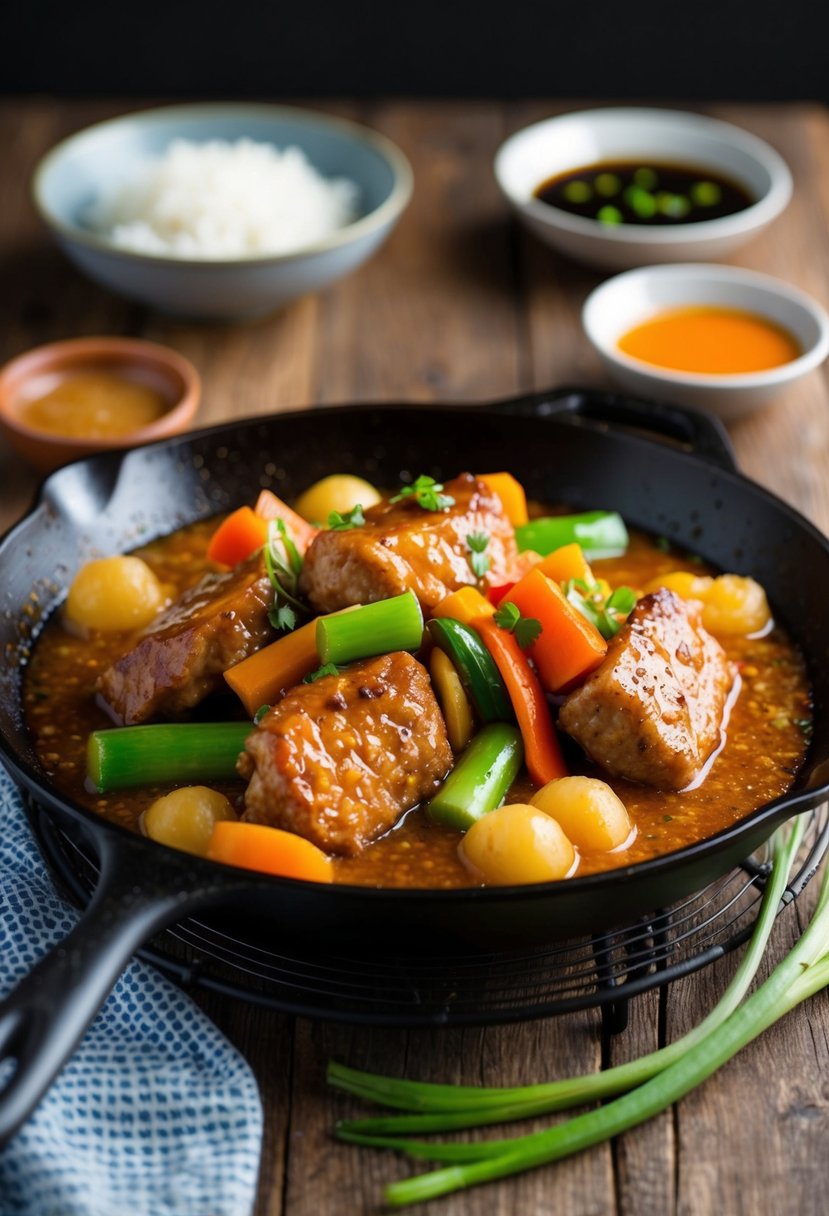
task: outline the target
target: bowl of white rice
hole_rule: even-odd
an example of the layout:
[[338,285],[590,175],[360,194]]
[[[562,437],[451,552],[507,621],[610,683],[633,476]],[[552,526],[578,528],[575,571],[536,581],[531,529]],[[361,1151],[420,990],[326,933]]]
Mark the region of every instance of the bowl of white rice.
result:
[[227,103],[173,106],[129,115],[95,125],[65,139],[45,156],[34,175],[33,190],[36,207],[71,260],[92,279],[121,295],[170,313],[193,318],[228,319],[265,314],[306,293],[318,291],[355,269],[376,251],[396,224],[412,193],[412,171],[402,152],[384,136],[350,121],[291,107]]

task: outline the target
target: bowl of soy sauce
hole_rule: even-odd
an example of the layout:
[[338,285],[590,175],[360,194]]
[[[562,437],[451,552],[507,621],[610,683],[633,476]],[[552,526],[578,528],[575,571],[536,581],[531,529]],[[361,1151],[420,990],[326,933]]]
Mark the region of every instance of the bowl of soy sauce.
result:
[[782,157],[762,140],[736,126],[697,114],[650,108],[605,108],[553,117],[517,131],[500,147],[495,160],[495,175],[502,192],[523,223],[543,241],[571,258],[604,268],[623,269],[654,263],[715,260],[734,251],[765,229],[786,207],[792,192],[792,177]]

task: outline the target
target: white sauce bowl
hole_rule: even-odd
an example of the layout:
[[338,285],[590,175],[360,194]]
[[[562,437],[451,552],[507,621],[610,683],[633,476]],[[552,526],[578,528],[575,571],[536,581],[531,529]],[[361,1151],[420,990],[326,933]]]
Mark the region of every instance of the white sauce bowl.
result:
[[[726,266],[682,264],[638,269],[613,277],[594,290],[586,300],[581,316],[585,333],[610,374],[624,388],[643,395],[704,408],[723,419],[732,420],[759,408],[775,396],[783,387],[817,367],[829,354],[829,318],[819,303],[804,292],[768,275]],[[798,358],[769,370],[732,374],[710,374],[676,371],[647,363],[622,352],[617,343],[632,328],[666,310],[696,306],[734,309],[758,315],[785,329],[795,338],[803,352]]]
[[[621,269],[654,263],[715,260],[737,249],[759,233],[785,209],[793,190],[790,171],[780,155],[760,139],[731,124],[690,113],[646,108],[612,108],[574,113],[541,121],[514,134],[499,148],[494,166],[497,183],[522,222],[545,243],[573,258],[602,268]],[[549,177],[607,160],[685,164],[718,172],[743,186],[756,201],[744,210],[725,217],[667,226],[605,225],[596,220],[567,213],[536,198],[533,192]]]

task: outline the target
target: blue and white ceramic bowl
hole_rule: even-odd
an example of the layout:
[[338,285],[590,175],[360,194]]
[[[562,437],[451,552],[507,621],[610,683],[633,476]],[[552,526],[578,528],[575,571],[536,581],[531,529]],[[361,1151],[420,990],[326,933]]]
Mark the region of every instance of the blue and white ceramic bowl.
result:
[[[32,181],[35,205],[69,258],[89,277],[117,293],[168,312],[190,317],[223,319],[264,314],[304,294],[320,290],[358,267],[378,249],[395,225],[411,196],[414,175],[403,153],[384,136],[349,121],[292,107],[227,103],[173,106],[140,112],[100,123],[65,139],[43,158]],[[244,137],[278,147],[299,146],[315,169],[326,178],[346,177],[358,186],[358,217],[324,239],[289,253],[270,255],[255,254],[231,259],[192,259],[130,251],[93,229],[86,218],[93,203],[128,179],[142,159],[162,155],[173,139],[235,141]]]

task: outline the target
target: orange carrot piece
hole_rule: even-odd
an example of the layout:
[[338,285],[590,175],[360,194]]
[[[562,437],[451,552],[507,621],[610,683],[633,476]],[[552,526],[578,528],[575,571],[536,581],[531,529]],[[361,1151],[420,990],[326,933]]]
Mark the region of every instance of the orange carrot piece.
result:
[[249,715],[253,717],[262,705],[270,704],[282,690],[293,687],[320,665],[316,643],[316,619],[271,643],[225,671],[224,678],[233,691],[239,696]]
[[465,586],[456,591],[451,593],[439,602],[432,612],[433,616],[453,619],[467,625],[473,625],[478,618],[490,616],[496,611],[493,606],[479,590],[472,586]]
[[254,871],[317,882],[333,882],[332,859],[307,840],[293,833],[263,825],[230,820],[216,822],[206,856],[212,860]]
[[299,551],[303,555],[319,530],[304,519],[270,490],[263,489],[260,493],[255,506],[255,514],[265,521],[281,519],[284,523],[289,536]]
[[537,568],[549,578],[559,583],[574,579],[584,580],[588,585],[594,583],[594,576],[591,568],[579,544],[575,542],[563,546],[555,550],[540,561]]
[[518,482],[512,474],[504,472],[477,475],[500,500],[505,512],[513,527],[528,523],[528,516],[526,496],[523,486]]
[[522,616],[536,619],[541,623],[542,632],[527,653],[537,667],[544,686],[553,693],[562,691],[584,678],[600,664],[607,650],[607,643],[596,628],[568,601],[557,583],[535,568],[513,587],[506,599],[515,604]]
[[568,775],[549,707],[538,679],[513,633],[500,628],[491,618],[478,618],[475,627],[496,664],[510,696],[524,744],[525,760],[530,776],[534,783],[541,785]]
[[218,527],[211,537],[207,550],[207,557],[211,560],[230,566],[235,566],[263,546],[267,538],[267,523],[248,506],[242,506],[228,516]]

